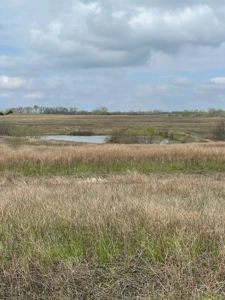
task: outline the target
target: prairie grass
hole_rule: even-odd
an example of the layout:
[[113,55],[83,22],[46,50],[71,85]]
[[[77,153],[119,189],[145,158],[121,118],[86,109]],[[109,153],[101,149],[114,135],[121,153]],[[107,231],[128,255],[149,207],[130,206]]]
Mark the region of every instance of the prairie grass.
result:
[[204,172],[225,171],[225,143],[212,143],[196,144],[174,145],[82,145],[58,147],[44,146],[23,146],[18,149],[14,149],[2,144],[0,147],[1,154],[0,161],[0,171],[2,174],[6,172],[17,173],[28,175],[36,174],[38,175],[53,174],[57,175],[90,174],[125,173],[129,171],[137,171],[141,173],[162,172],[180,171],[183,172]]
[[98,300],[113,299],[194,299],[198,300],[213,299],[225,299],[225,174],[225,143],[207,143],[202,144],[168,145],[80,145],[21,146],[17,148],[0,144],[0,173],[0,299],[94,299]]
[[0,299],[224,299],[225,295],[224,265],[225,261],[225,174],[203,175],[168,175],[142,175],[136,172],[125,175],[112,175],[105,178],[97,177],[83,178],[54,176],[33,178],[8,174],[1,177],[0,214],[0,266],[1,270]]
[[4,116],[4,122],[11,125],[15,132],[19,134],[24,131],[32,133],[29,135],[36,135],[37,132],[39,135],[52,134],[66,134],[84,132],[93,132],[93,134],[110,134],[113,130],[120,129],[136,129],[148,126],[153,126],[159,132],[168,132],[168,130],[179,130],[187,133],[196,134],[205,137],[211,137],[211,130],[218,118],[211,118],[197,117],[193,118],[187,117],[145,115],[55,115],[33,114],[14,114],[10,115]]

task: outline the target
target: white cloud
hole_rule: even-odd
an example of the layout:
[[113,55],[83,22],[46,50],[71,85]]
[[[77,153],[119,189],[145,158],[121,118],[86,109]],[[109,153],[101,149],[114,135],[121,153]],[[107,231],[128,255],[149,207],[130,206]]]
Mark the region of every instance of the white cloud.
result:
[[24,98],[31,99],[42,99],[44,95],[42,92],[32,92],[34,93],[30,93],[26,94]]
[[5,88],[12,89],[21,87],[26,85],[27,81],[24,78],[16,77],[0,76],[0,87]]
[[216,16],[210,6],[201,4],[193,6],[184,7],[173,10],[164,7],[158,8],[154,8],[134,6],[125,12],[115,8],[110,11],[105,8],[103,3],[84,3],[77,0],[74,1],[70,12],[59,15],[58,20],[51,21],[46,27],[40,26],[30,29],[30,37],[32,42],[33,50],[37,53],[45,55],[48,62],[65,69],[87,68],[144,65],[156,57],[156,53],[165,59],[169,59],[167,56],[178,51],[181,45],[187,44],[200,45],[208,45],[212,46],[219,45],[225,40],[225,29],[224,25]]
[[225,84],[225,77],[215,77],[217,78],[213,78],[210,80],[214,83],[219,84]]
[[[161,43],[183,43],[206,44],[221,44],[224,40],[224,24],[218,20],[213,11],[208,5],[199,4],[198,6],[189,7],[173,10],[168,10],[156,8],[147,9],[143,7],[138,9],[137,13],[132,17],[129,23],[134,32],[148,44]],[[163,49],[166,50],[165,45]]]

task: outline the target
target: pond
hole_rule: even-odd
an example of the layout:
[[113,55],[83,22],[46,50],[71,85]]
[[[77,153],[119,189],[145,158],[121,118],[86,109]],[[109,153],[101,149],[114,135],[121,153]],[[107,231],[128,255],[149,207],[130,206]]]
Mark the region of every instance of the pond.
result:
[[69,141],[76,142],[93,143],[101,144],[105,143],[105,140],[107,136],[104,135],[100,136],[96,135],[90,136],[79,136],[61,135],[49,135],[47,136],[41,136],[41,138],[49,140]]
[[[89,143],[104,144],[107,137],[106,135],[100,135],[102,136],[97,135],[89,136],[81,136],[63,135],[45,135],[47,136],[42,136],[39,138],[50,140],[68,141],[77,142]],[[165,140],[157,141],[152,141],[153,144],[160,144],[162,145],[171,143],[171,141],[164,139]]]

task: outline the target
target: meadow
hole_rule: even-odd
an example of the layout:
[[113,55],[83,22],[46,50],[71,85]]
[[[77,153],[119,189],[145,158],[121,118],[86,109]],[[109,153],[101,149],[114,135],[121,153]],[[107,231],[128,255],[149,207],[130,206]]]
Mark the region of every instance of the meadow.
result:
[[195,118],[168,116],[107,116],[24,115],[16,114],[2,117],[1,130],[8,130],[17,136],[0,136],[0,258],[0,299],[46,300],[51,299],[89,299],[97,300],[116,299],[120,300],[173,299],[219,300],[225,298],[225,273],[224,269],[225,257],[225,172],[225,143],[219,142],[176,144],[171,145],[115,144],[100,145],[53,141],[33,138],[28,139],[22,137],[32,135],[37,136],[47,134],[109,134],[116,129],[135,130],[148,126],[153,126],[157,132],[165,133],[171,130],[177,130],[210,139],[210,131],[217,118]]
[[225,143],[199,143],[175,145],[97,145],[48,142],[42,145],[35,141],[30,140],[30,145],[21,144],[17,147],[13,145],[0,144],[0,184],[1,188],[0,203],[0,277],[0,299],[156,299],[225,299],[225,273],[224,269],[225,257],[225,174]]
[[38,133],[39,135],[51,134],[92,133],[98,135],[110,134],[114,129],[136,129],[148,126],[153,126],[158,132],[167,132],[170,130],[178,130],[193,134],[201,135],[203,137],[210,137],[211,129],[218,118],[208,117],[191,117],[159,115],[66,115],[24,114],[11,114],[13,115],[0,116],[1,120],[6,124],[10,124],[12,126],[16,133],[23,133],[26,131],[34,135]]

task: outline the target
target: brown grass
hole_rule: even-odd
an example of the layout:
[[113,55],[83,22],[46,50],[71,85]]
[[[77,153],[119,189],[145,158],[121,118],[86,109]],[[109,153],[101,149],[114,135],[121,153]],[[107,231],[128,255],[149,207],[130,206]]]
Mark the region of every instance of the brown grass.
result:
[[[184,173],[189,165],[203,166],[225,166],[225,143],[207,143],[205,144],[166,145],[98,145],[50,146],[21,146],[16,149],[3,144],[0,145],[0,185],[1,189],[0,200],[0,299],[78,299],[133,299],[171,299],[216,300],[225,299],[225,217],[225,172],[206,172],[202,175],[166,172],[150,173],[145,175],[138,172],[138,166],[150,162],[160,166],[166,163],[170,168],[176,163],[184,166]],[[87,174],[75,173],[70,176],[54,176],[51,172],[45,176],[41,175],[42,168],[54,166],[52,170],[69,169],[79,164],[87,166],[95,165],[99,168],[109,166],[103,177],[92,172]],[[127,166],[125,174],[111,173],[110,167],[123,165]],[[23,176],[20,170],[34,169],[32,176]]]
[[[159,175],[146,176],[134,173],[126,176],[111,176],[105,179],[97,178],[88,178],[84,179],[59,177],[51,178],[34,178],[7,176],[1,178],[0,212],[1,232],[1,260],[0,265],[1,271],[0,299],[224,299],[225,283],[224,279],[225,247],[224,241],[225,231],[225,201],[225,178],[223,174],[210,176],[194,175],[165,176]],[[80,257],[64,251],[70,243],[76,248],[80,244],[73,243],[79,235],[82,239],[83,253]],[[114,250],[122,242],[119,254]],[[107,253],[104,261],[101,255],[104,249]],[[94,237],[89,245],[87,240],[90,235]]]
[[223,164],[225,161],[225,143],[221,142],[222,143],[199,143],[176,145],[112,145],[81,145],[62,147],[40,146],[33,147],[31,146],[23,146],[16,150],[4,144],[0,145],[1,152],[0,161],[0,166],[6,169],[12,165],[20,166],[21,165],[28,165],[45,164],[49,165],[54,164],[60,164],[67,166],[73,163],[105,163],[128,162],[132,161],[133,163],[153,161],[160,162],[181,162],[189,161],[206,163],[210,161]]
[[118,116],[114,115],[105,116],[101,115],[96,116],[94,115],[74,115],[70,116],[64,115],[43,115],[15,114],[2,117],[2,121],[9,123],[16,127],[20,131],[22,126],[28,127],[33,133],[37,132],[40,134],[69,134],[72,132],[92,132],[95,134],[108,134],[112,132],[112,130],[118,129],[141,128],[148,126],[154,126],[157,131],[166,132],[171,129],[180,130],[188,133],[201,135],[203,137],[207,137],[211,135],[211,130],[217,118],[194,118],[182,117],[160,116],[138,115],[134,116],[122,115]]

